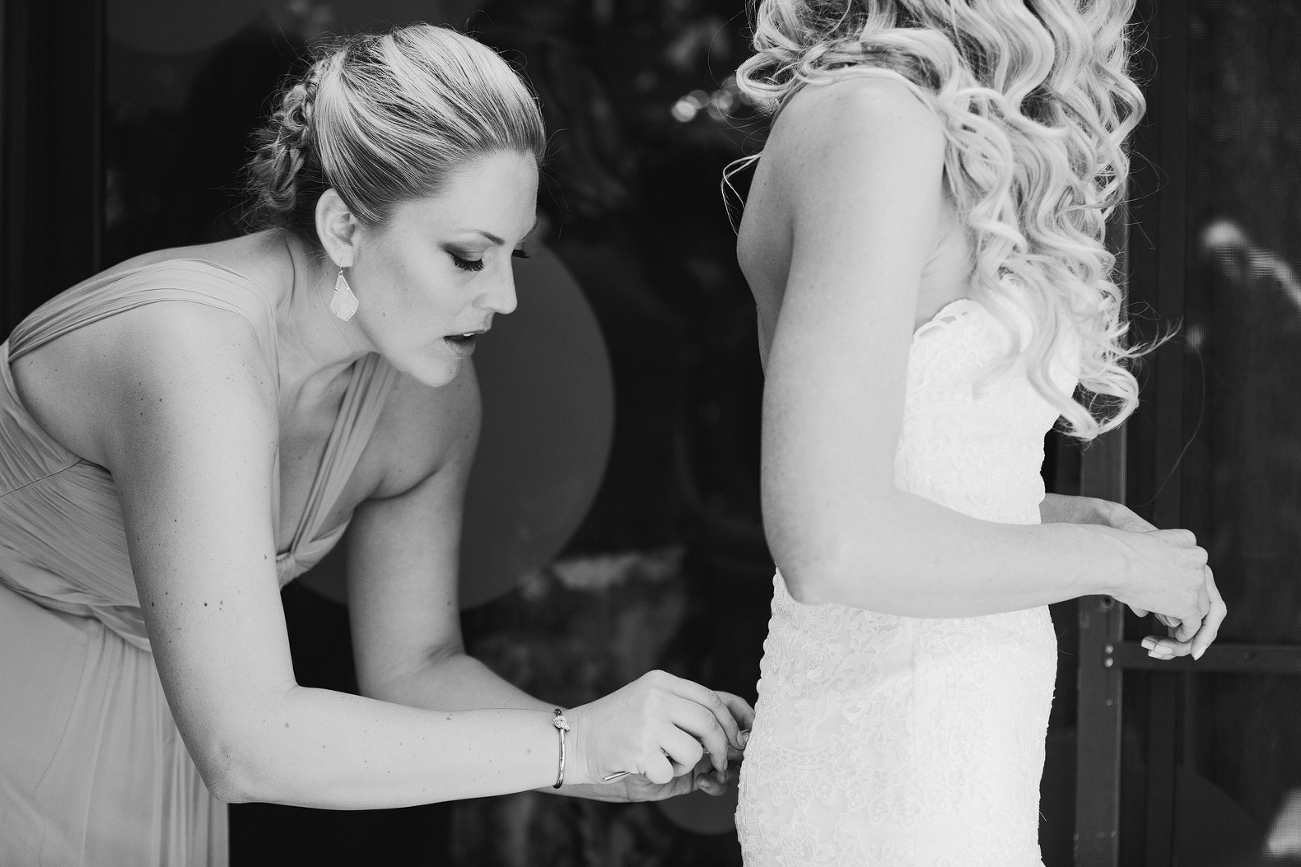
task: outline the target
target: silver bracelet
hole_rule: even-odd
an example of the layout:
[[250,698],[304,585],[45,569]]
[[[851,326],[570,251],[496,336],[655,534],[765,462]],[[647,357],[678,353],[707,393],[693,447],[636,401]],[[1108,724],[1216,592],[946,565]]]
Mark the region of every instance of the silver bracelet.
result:
[[559,761],[557,778],[553,788],[559,789],[563,785],[565,766],[565,732],[570,731],[570,725],[560,708],[554,708],[553,724],[557,731],[559,742]]

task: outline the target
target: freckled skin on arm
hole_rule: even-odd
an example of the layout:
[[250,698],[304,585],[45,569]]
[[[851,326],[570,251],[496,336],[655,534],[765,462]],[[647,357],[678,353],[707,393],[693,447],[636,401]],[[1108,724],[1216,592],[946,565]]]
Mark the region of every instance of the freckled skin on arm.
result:
[[[349,608],[359,684],[364,695],[413,707],[459,711],[485,706],[545,714],[549,724],[554,704],[542,702],[513,687],[463,651],[456,594],[461,505],[477,438],[480,402],[472,367],[466,365],[451,385],[430,391],[405,383],[389,399],[376,453],[404,456],[392,465],[372,498],[357,509],[349,530],[348,555]],[[661,798],[690,791],[697,783],[689,773],[661,786],[634,775],[612,785],[585,784],[577,770],[585,734],[577,715],[594,712],[586,708],[568,711],[573,730],[567,735],[565,794],[614,800]],[[523,744],[525,755],[551,761],[551,776],[539,790],[551,794],[559,751],[553,728],[548,742]],[[733,705],[716,711],[747,726],[751,708],[729,697]],[[702,705],[693,705],[680,712],[710,715]],[[698,786],[718,795],[722,788],[707,780]],[[700,686],[669,683],[669,688],[704,691]],[[678,725],[711,727],[708,722],[687,723],[685,716]],[[708,770],[711,759],[706,754],[697,770]],[[633,711],[639,725],[653,717]],[[593,727],[616,725],[607,718]],[[679,730],[669,737],[686,737]]]
[[457,709],[484,706],[523,708],[550,713],[554,706],[530,697],[489,672],[483,664],[464,654],[456,590],[462,502],[478,436],[480,403],[473,367],[467,363],[451,385],[431,390],[407,382],[386,403],[388,439],[378,443],[377,453],[401,455],[374,496],[357,509],[348,532],[348,593],[359,684],[366,695],[418,707]]
[[102,343],[103,356],[78,371],[86,381],[75,417],[93,423],[74,435],[82,455],[107,467],[119,492],[138,591],[161,680],[180,731],[207,784],[217,797],[338,808],[390,807],[539,787],[555,779],[555,738],[548,711],[504,709],[441,713],[298,686],[294,680],[279,595],[269,503],[278,430],[273,386],[250,326],[234,315],[191,304],[159,302],[119,316]]

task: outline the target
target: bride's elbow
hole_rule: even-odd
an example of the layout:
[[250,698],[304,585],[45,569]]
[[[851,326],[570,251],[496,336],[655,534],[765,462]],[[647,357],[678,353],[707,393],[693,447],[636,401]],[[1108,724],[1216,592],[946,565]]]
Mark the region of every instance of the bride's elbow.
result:
[[888,563],[905,554],[898,546],[907,531],[899,501],[900,493],[891,482],[882,481],[878,484],[846,486],[824,485],[799,497],[765,489],[764,520],[770,552],[792,598],[806,604],[837,603],[871,608],[873,589],[879,582],[871,580],[875,564]]
[[798,602],[811,605],[835,603],[844,604],[860,590],[866,561],[857,540],[824,538],[820,544],[803,547],[774,545],[774,558],[788,593]]
[[907,529],[899,522],[899,509],[888,493],[878,499],[831,511],[814,508],[797,511],[771,512],[772,521],[767,521],[770,550],[788,591],[796,601],[807,604],[839,603],[872,608],[874,602],[872,589],[881,586],[881,582],[872,580],[878,565],[906,558],[899,545]]

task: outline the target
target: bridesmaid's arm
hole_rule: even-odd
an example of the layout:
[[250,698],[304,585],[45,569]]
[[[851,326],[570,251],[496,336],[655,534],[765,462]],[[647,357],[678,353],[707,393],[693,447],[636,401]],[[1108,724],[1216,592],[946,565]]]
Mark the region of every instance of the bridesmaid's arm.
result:
[[[559,747],[550,709],[487,706],[506,692],[488,693],[478,709],[430,710],[298,685],[294,678],[277,581],[270,504],[279,433],[273,371],[267,370],[249,324],[235,316],[196,305],[158,303],[116,317],[119,327],[105,358],[74,373],[95,382],[78,416],[96,427],[100,449],[118,490],[137,588],[162,686],[187,747],[211,793],[225,801],[251,800],[340,809],[386,808],[540,788],[555,782]],[[689,772],[703,754],[695,733],[725,759],[727,735],[703,702],[702,689],[663,674],[572,712],[566,779],[580,785],[618,768],[653,776],[663,783]]]
[[103,377],[102,394],[84,415],[101,421],[103,452],[119,493],[139,598],[163,688],[184,741],[213,795],[227,801],[254,800],[333,808],[390,807],[533,788],[554,780],[557,744],[549,713],[533,710],[483,710],[454,714],[418,710],[346,694],[298,686],[294,678],[279,594],[269,502],[279,433],[273,371],[267,370],[249,325],[237,317],[191,304],[154,304],[132,312],[121,324],[113,364],[87,374]]
[[535,699],[491,673],[482,663],[465,654],[460,631],[457,593],[458,555],[465,487],[476,449],[481,411],[473,365],[466,363],[454,381],[439,389],[424,388],[403,377],[386,400],[384,415],[367,451],[385,462],[379,487],[354,513],[347,535],[347,590],[358,682],[363,695],[410,706],[449,710],[486,706],[551,711],[554,705]]
[[792,240],[789,270],[767,360],[763,420],[762,494],[765,524],[774,558],[796,600],[813,603],[832,602],[908,616],[957,617],[1019,610],[1088,594],[1106,594],[1198,624],[1209,607],[1201,552],[1186,532],[1127,533],[1106,527],[1065,524],[1018,526],[975,520],[895,487],[894,458],[902,426],[908,361],[923,267],[937,234],[943,204],[945,134],[936,116],[901,85],[877,78],[847,78],[832,85],[807,87],[794,97],[775,125],[764,155],[774,192],[765,199],[774,212],[747,216]]
[[[380,441],[372,451],[387,461],[386,474],[374,496],[355,510],[348,537],[348,595],[359,686],[365,696],[414,707],[445,710],[491,707],[550,712],[555,706],[522,692],[463,651],[457,594],[458,554],[465,487],[474,456],[480,420],[480,406],[473,366],[465,364],[455,380],[443,388],[429,389],[404,379],[387,400]],[[699,788],[719,795],[722,786],[706,775],[680,776],[665,786],[654,786],[638,775],[612,785],[565,785],[559,793],[613,800],[643,800],[669,797]],[[740,698],[699,688],[716,713],[748,729],[754,712]],[[732,730],[730,739],[736,747],[738,733]]]

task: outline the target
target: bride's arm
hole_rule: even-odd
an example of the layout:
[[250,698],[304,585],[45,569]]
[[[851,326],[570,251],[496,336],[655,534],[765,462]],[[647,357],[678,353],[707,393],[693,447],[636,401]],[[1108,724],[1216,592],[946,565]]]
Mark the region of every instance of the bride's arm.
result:
[[1099,498],[1046,493],[1040,505],[1040,515],[1042,523],[1068,523],[1100,525],[1133,532],[1148,532],[1158,529],[1122,504]]
[[921,274],[941,217],[945,139],[937,118],[901,86],[888,81],[850,78],[830,86],[805,88],[784,111],[764,152],[774,194],[767,197],[792,241],[791,262],[766,368],[762,481],[765,526],[775,560],[796,599],[810,603],[836,602],[899,615],[952,617],[1012,611],[1100,592],[1198,625],[1209,607],[1203,553],[1185,531],[1129,533],[1106,527],[1068,524],[1017,526],[972,519],[895,487],[893,462],[902,424],[908,360]]

